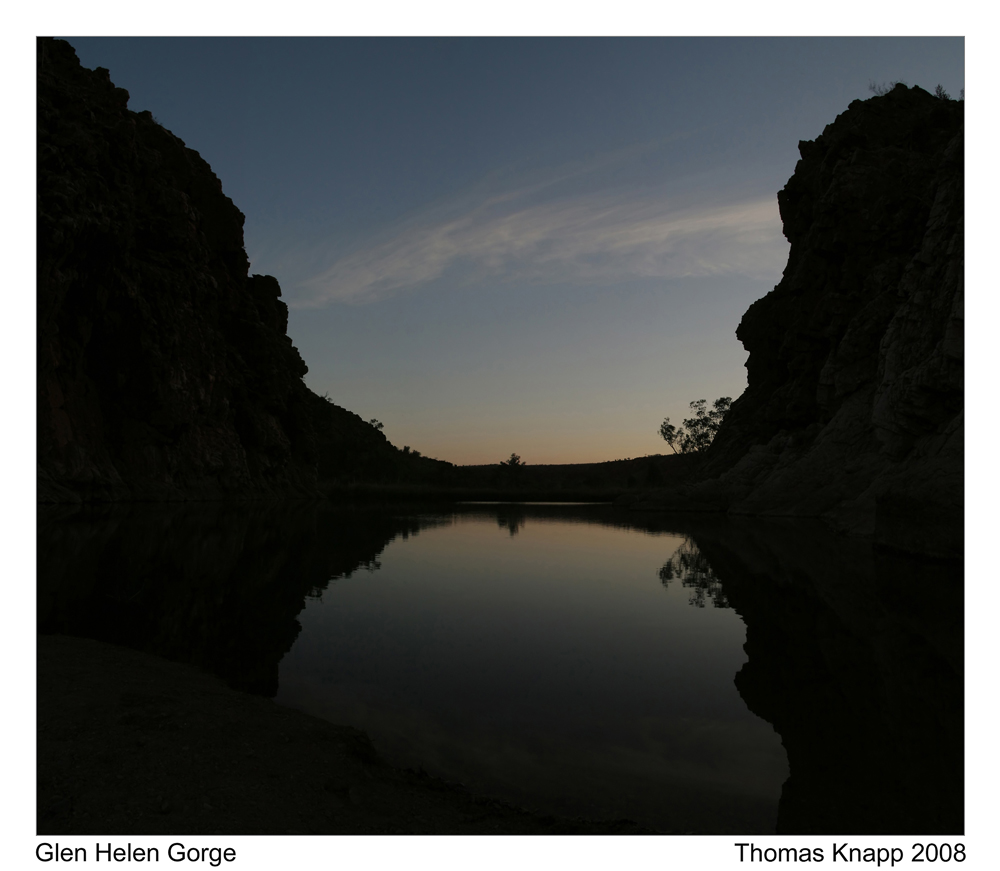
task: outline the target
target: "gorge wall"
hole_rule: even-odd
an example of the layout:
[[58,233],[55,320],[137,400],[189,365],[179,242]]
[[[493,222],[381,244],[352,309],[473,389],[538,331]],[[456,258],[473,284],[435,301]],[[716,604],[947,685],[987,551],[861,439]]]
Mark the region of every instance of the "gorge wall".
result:
[[799,143],[801,158],[778,199],[785,236],[792,245],[781,283],[747,310],[736,332],[748,352],[748,388],[734,403],[691,483],[673,491],[650,494],[636,507],[671,507],[748,514],[822,517],[846,532],[871,535],[884,546],[942,557],[961,556],[963,544],[963,181],[964,103],[935,97],[919,88],[898,85],[887,94],[851,104],[816,140]]
[[83,69],[72,47],[62,40],[42,39],[38,41],[37,328],[38,497],[40,501],[209,499],[232,496],[315,495],[322,484],[379,479],[397,453],[379,432],[357,416],[312,393],[301,380],[308,369],[286,333],[288,312],[275,278],[251,274],[243,242],[243,217],[207,163],[147,113],[128,110],[128,92],[113,85],[106,69]]
[[[113,85],[106,69],[84,70],[68,42],[43,38],[38,43],[38,393],[37,404],[38,496],[41,501],[214,499],[233,496],[312,495],[353,482],[399,480],[402,455],[363,419],[310,392],[301,379],[308,369],[286,333],[288,313],[275,278],[250,274],[242,233],[244,219],[206,162],[147,113],[128,110],[128,92]],[[779,285],[747,311],[736,333],[749,353],[747,390],[735,402],[711,448],[692,466],[689,483],[631,498],[637,507],[819,517],[898,549],[948,557],[961,556],[963,519],[963,104],[900,85],[886,95],[852,103],[815,141],[800,143],[801,159],[778,200],[791,255]]]

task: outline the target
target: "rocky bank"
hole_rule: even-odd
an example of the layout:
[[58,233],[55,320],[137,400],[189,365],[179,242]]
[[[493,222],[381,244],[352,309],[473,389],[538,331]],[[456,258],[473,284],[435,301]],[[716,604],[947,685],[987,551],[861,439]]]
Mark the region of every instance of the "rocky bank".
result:
[[320,487],[382,478],[396,453],[381,433],[357,416],[312,393],[301,380],[308,368],[286,334],[288,311],[275,278],[251,274],[243,242],[244,218],[206,162],[146,112],[130,112],[128,91],[114,86],[106,69],[85,70],[66,41],[40,38],[37,45],[38,79],[38,289],[38,496],[40,501],[205,499],[273,495],[318,495]]
[[963,155],[964,103],[935,97],[918,87],[897,86],[887,94],[852,103],[816,140],[800,142],[801,159],[778,198],[784,233],[792,246],[781,283],[747,310],[736,332],[748,352],[748,388],[735,403],[689,485],[631,500],[636,507],[723,510],[738,514],[822,517],[844,532],[873,536],[879,545],[949,559],[963,550],[963,302],[964,282]]

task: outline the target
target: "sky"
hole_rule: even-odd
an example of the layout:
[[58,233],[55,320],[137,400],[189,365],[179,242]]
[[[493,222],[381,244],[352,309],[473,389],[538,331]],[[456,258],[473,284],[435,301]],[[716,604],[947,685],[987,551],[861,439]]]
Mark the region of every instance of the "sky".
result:
[[665,416],[679,424],[692,400],[739,395],[745,387],[745,352],[734,333],[744,311],[778,282],[788,255],[775,198],[794,170],[799,140],[814,139],[852,100],[870,98],[869,84],[902,80],[931,90],[939,83],[956,98],[965,85],[963,38],[140,38],[67,36],[85,67],[107,67],[115,84],[129,90],[131,110],[147,110],[206,159],[246,218],[245,241],[252,272],[277,276],[290,309],[289,333],[308,365],[307,385],[364,418],[380,420],[391,443],[459,464],[497,463],[515,451],[528,464],[592,462],[670,452],[657,431]]

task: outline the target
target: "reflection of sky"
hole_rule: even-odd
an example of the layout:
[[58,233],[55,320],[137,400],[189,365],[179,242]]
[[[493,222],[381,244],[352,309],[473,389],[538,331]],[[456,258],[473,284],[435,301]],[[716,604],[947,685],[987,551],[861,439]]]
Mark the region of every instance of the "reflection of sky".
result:
[[655,827],[680,814],[688,827],[731,825],[734,831],[760,831],[772,818],[787,769],[779,739],[770,726],[748,712],[732,681],[744,661],[745,627],[733,610],[691,608],[687,589],[662,587],[657,572],[684,538],[527,516],[515,537],[493,517],[459,517],[456,522],[389,545],[380,557],[381,569],[335,582],[299,616],[304,630],[281,665],[278,701],[368,730],[379,748],[400,764],[425,767],[436,774],[528,805],[541,801],[550,812],[641,819]]
[[365,418],[380,418],[391,441],[454,462],[496,462],[516,450],[528,463],[596,461],[663,451],[655,429],[666,414],[681,419],[691,399],[739,395],[744,386],[744,354],[733,333],[745,308],[778,282],[786,254],[774,197],[796,166],[798,140],[815,138],[853,99],[869,97],[868,81],[906,80],[931,89],[939,82],[956,96],[964,84],[962,39],[382,40],[73,39],[85,67],[107,66],[114,82],[207,159],[246,218],[246,241],[253,271],[276,274],[293,309],[288,329],[310,367],[307,384]]

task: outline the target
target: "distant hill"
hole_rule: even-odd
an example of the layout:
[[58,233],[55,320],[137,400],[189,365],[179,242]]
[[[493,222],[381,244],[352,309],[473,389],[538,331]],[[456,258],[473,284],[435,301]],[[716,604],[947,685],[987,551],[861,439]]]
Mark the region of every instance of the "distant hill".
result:
[[660,486],[681,481],[693,466],[695,459],[692,455],[653,455],[644,457],[614,460],[601,463],[526,465],[511,468],[501,464],[456,467],[455,480],[468,487],[491,487],[516,491],[547,491],[556,494],[561,493],[614,492],[618,494],[625,491]]

